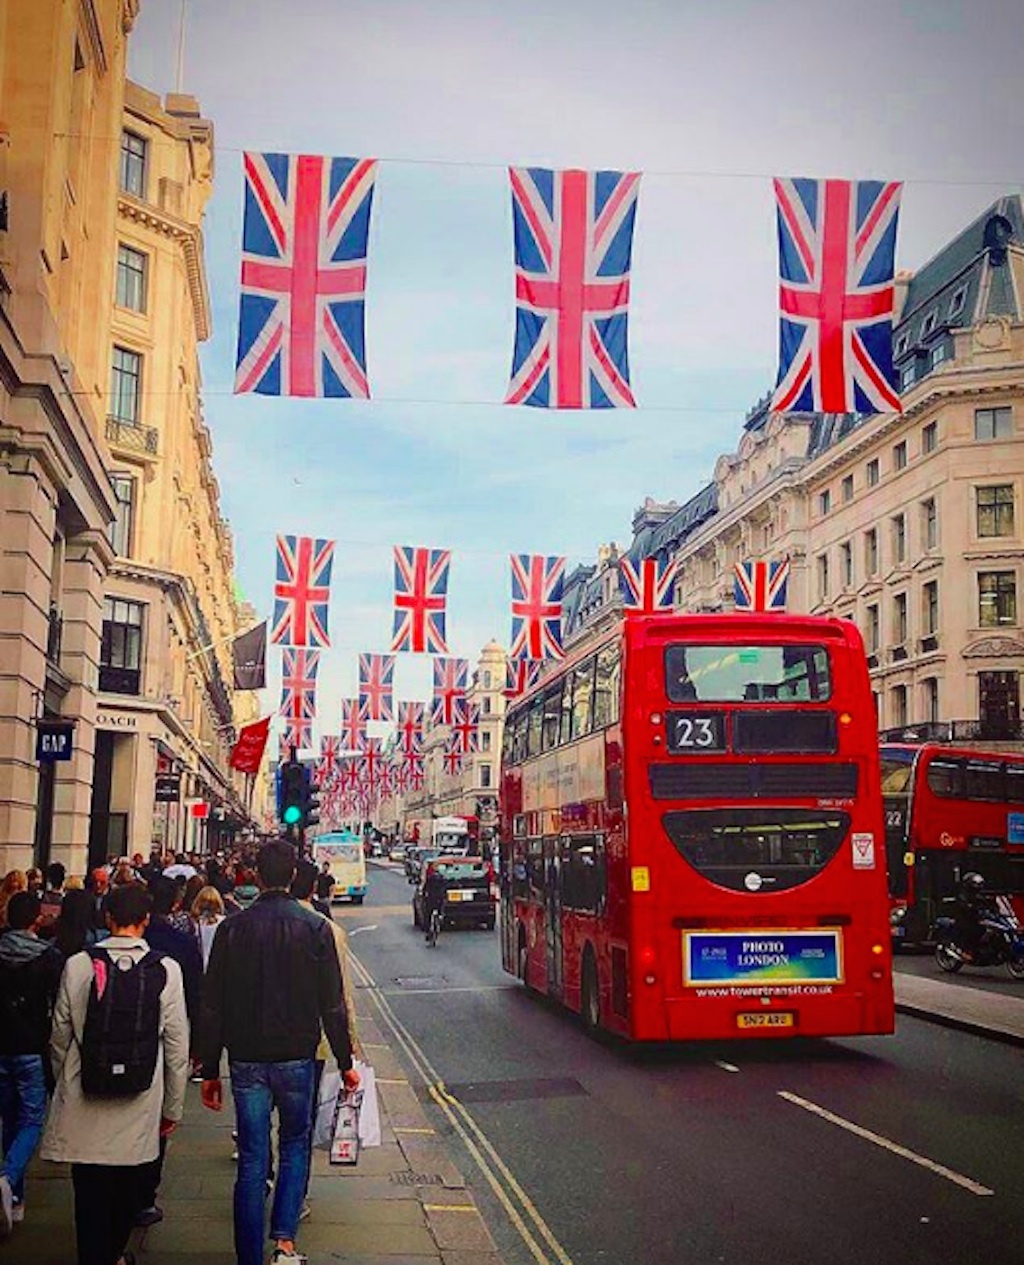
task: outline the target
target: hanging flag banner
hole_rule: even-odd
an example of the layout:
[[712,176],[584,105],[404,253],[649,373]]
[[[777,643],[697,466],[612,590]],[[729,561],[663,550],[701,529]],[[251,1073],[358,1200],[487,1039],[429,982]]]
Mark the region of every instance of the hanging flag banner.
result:
[[282,696],[280,714],[292,725],[311,723],[316,714],[315,695],[320,656],[319,652],[302,649],[284,649],[282,664]]
[[359,703],[366,720],[391,722],[394,718],[392,689],[395,660],[393,655],[360,654],[359,659]]
[[342,750],[340,737],[336,735],[326,735],[321,737],[320,750],[320,762],[325,771],[333,771],[336,767]]
[[564,656],[562,641],[562,598],[565,557],[513,554],[511,559],[512,605],[512,628],[510,658],[536,660],[559,659]]
[[479,726],[481,710],[479,704],[470,704],[467,698],[457,701],[452,728],[452,744],[464,755],[475,753],[479,750]]
[[425,707],[423,703],[414,701],[404,701],[399,703],[397,728],[400,749],[406,756],[418,754],[422,747],[424,728],[424,719]]
[[673,610],[673,585],[678,568],[675,562],[648,557],[635,562],[623,557],[619,563],[620,590],[625,612],[635,614],[650,614]]
[[232,750],[229,761],[230,767],[247,774],[254,775],[258,773],[261,764],[268,739],[271,720],[270,716],[244,726],[240,729],[238,738]]
[[245,192],[242,243],[241,294],[235,392],[277,396],[369,398],[364,327],[368,232],[377,167],[375,160],[248,152],[244,154]]
[[365,748],[366,736],[366,717],[361,707],[358,699],[342,699],[341,704],[341,722],[339,739],[343,750],[349,752],[360,752]]
[[445,773],[451,776],[456,775],[463,770],[464,756],[454,733],[449,739],[442,756],[443,765]]
[[505,403],[564,409],[636,407],[629,383],[627,332],[632,239],[641,174],[632,172],[510,168],[516,264],[516,331],[511,382]]
[[292,749],[296,751],[312,748],[312,721],[304,721],[287,724],[281,738],[280,749],[280,760],[289,760]]
[[526,659],[506,659],[506,686],[503,692],[505,698],[513,700],[532,688],[539,678],[542,670],[542,663]]
[[276,537],[276,576],[274,590],[275,601],[271,637],[271,643],[302,647],[329,647],[328,624],[328,609],[334,541],[286,535]]
[[266,663],[267,625],[265,621],[235,638],[232,644],[233,675],[234,689],[239,690],[258,690],[266,687]]
[[432,722],[436,725],[449,725],[453,723],[455,703],[465,696],[468,684],[468,660],[453,658],[438,658],[433,661],[433,693]]
[[735,610],[763,612],[769,611],[782,612],[786,610],[790,560],[786,558],[780,561],[767,562],[759,561],[737,563],[735,567],[734,584]]
[[394,551],[395,594],[394,599],[394,635],[391,651],[436,654],[448,654],[445,638],[445,610],[451,552],[446,550],[395,546]]
[[780,354],[778,380],[770,408],[777,413],[898,413],[902,411],[893,370],[892,335],[895,247],[902,184],[891,182],[797,179],[775,179],[779,252]]

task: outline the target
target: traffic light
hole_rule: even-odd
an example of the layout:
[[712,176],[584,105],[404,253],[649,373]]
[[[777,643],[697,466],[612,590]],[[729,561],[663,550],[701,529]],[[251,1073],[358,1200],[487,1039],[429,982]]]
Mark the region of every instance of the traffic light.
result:
[[307,783],[307,789],[304,819],[304,825],[307,829],[318,824],[320,820],[321,794],[320,786],[311,778]]
[[280,766],[280,786],[279,813],[281,821],[290,830],[300,830],[303,826],[307,801],[308,773],[302,764],[293,759]]

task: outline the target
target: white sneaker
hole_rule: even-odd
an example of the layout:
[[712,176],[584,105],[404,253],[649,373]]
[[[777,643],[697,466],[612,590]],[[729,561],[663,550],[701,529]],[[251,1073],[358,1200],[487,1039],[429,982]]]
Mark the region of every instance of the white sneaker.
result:
[[25,1218],[25,1205],[23,1200],[19,1201],[16,1200],[13,1205],[12,1218],[12,1223],[17,1224],[24,1222]]
[[4,1239],[10,1236],[13,1223],[13,1192],[8,1178],[5,1174],[0,1176],[0,1239]]
[[311,1215],[311,1205],[309,1199],[304,1199],[299,1214],[299,1220],[302,1221],[308,1219]]
[[291,1252],[286,1252],[281,1249],[275,1249],[271,1259],[271,1265],[308,1265],[308,1258],[296,1249]]

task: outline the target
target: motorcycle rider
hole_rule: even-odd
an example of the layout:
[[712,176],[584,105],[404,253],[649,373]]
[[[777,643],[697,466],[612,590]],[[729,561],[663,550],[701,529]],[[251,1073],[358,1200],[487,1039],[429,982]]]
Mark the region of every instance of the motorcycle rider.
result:
[[995,910],[994,900],[985,890],[985,879],[977,872],[969,872],[962,877],[956,901],[956,932],[957,946],[968,961],[974,960],[980,956],[988,934],[985,921]]

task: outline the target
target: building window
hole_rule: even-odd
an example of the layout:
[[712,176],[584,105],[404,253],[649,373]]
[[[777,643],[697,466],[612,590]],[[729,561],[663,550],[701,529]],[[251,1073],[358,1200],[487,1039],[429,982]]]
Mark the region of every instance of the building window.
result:
[[117,420],[134,425],[139,423],[141,392],[142,357],[138,353],[116,345],[113,349],[111,397],[110,406],[111,415]]
[[900,646],[906,645],[908,633],[908,606],[906,593],[899,593],[894,596],[893,603],[894,626],[893,633],[893,644]]
[[953,293],[948,310],[948,317],[953,318],[959,315],[962,311],[965,305],[967,286],[961,286]]
[[925,550],[931,550],[938,547],[938,533],[937,506],[934,498],[927,498],[921,505],[922,529],[922,538]]
[[936,327],[938,317],[937,310],[934,309],[928,313],[923,322],[921,332],[921,337],[926,338]]
[[922,681],[923,710],[925,722],[935,723],[939,721],[939,683],[937,678],[931,677]]
[[492,735],[490,730],[482,730],[480,735],[481,739],[481,750],[484,752],[489,752],[492,748]]
[[818,582],[818,592],[819,600],[824,601],[828,598],[830,589],[830,576],[829,559],[828,554],[821,554],[817,560]]
[[819,495],[818,507],[820,515],[825,516],[830,512],[831,505],[830,490],[824,490]]
[[909,332],[904,332],[896,339],[894,351],[894,358],[899,358],[905,353],[909,345]]
[[895,471],[900,471],[906,468],[907,462],[907,448],[906,441],[901,441],[893,447],[893,467]]
[[868,577],[877,575],[879,565],[878,532],[875,527],[864,533],[865,549],[865,572]]
[[492,768],[490,764],[482,764],[479,766],[480,776],[480,783],[481,788],[490,788],[492,785]]
[[1014,532],[1014,485],[991,485],[977,488],[977,536],[982,537],[999,537],[1012,536]]
[[912,358],[908,363],[903,366],[900,372],[900,386],[901,390],[906,390],[913,384],[916,374],[916,366],[915,362]]
[[880,641],[880,612],[877,604],[872,604],[866,608],[866,629],[865,636],[867,652],[871,654],[877,654]]
[[1015,625],[1017,621],[1016,606],[1016,575],[1013,571],[980,572],[978,577],[979,591],[979,627],[990,627]]
[[900,513],[892,518],[891,522],[892,526],[893,557],[895,564],[906,562],[907,541],[906,536],[906,521],[904,513]]
[[118,306],[142,313],[146,311],[147,274],[148,258],[145,253],[123,244],[118,245],[115,300]]
[[120,474],[110,474],[109,478],[115,493],[117,504],[117,516],[108,529],[110,543],[116,555],[120,557],[130,557],[134,521],[135,478]]
[[947,339],[943,339],[931,349],[930,356],[930,367],[933,369],[950,357],[951,346]]
[[483,672],[483,688],[487,690],[491,689],[492,683],[492,676],[491,671],[485,669]]
[[926,455],[935,451],[937,447],[937,422],[934,421],[924,426],[922,430],[922,453]]
[[939,627],[939,600],[938,581],[932,580],[923,585],[923,631],[925,636],[937,636]]
[[485,694],[482,698],[482,715],[490,715],[492,710],[492,703],[491,696]]
[[982,441],[1009,438],[1012,434],[1012,409],[1008,406],[975,410],[975,440]]
[[851,588],[854,581],[853,558],[853,547],[850,541],[840,543],[840,559],[841,583],[844,588]]
[[131,601],[109,597],[105,599],[102,631],[99,687],[101,691],[124,694],[136,695],[140,694],[143,615],[144,605]]
[[843,479],[841,485],[841,495],[844,503],[848,503],[853,499],[854,489],[854,480],[852,474],[848,474]]
[[907,687],[903,685],[896,685],[891,689],[892,709],[892,719],[895,727],[901,727],[906,726],[908,717],[907,708]]
[[866,482],[868,487],[873,487],[877,485],[879,481],[879,460],[876,458],[867,462],[866,467]]
[[148,143],[144,138],[135,133],[126,130],[122,132],[120,162],[120,186],[122,190],[141,199],[145,198],[146,188],[147,160]]

